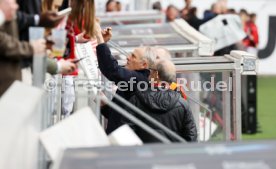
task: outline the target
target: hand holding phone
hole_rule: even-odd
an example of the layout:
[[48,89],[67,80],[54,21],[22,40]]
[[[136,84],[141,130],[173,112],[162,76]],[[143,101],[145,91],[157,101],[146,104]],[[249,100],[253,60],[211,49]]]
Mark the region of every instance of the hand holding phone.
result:
[[65,16],[70,14],[72,10],[72,9],[73,8],[69,7],[65,9],[60,11],[57,13],[59,17],[60,16]]
[[79,59],[73,60],[72,59],[72,63],[76,63],[75,64],[82,60],[86,58],[87,58],[89,57],[84,57]]

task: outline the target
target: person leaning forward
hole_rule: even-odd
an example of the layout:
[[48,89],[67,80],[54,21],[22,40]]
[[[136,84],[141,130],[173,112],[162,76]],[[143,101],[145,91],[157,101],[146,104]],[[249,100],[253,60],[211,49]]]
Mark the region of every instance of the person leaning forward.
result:
[[[102,32],[99,24],[97,22],[96,27],[96,35],[98,43],[97,49],[97,56],[98,60],[99,68],[103,75],[109,80],[114,82],[118,87],[116,93],[127,100],[138,90],[137,84],[140,82],[146,82],[148,85],[148,77],[150,73],[149,67],[154,64],[155,57],[155,50],[150,47],[141,47],[137,48],[128,56],[127,61],[125,68],[119,66],[117,61],[113,57],[109,48],[105,42],[110,38],[111,34],[110,30],[105,30]],[[122,125],[122,116],[114,110],[107,106],[103,106],[101,110],[102,113],[108,120],[107,128],[106,131],[108,135],[110,133]],[[128,87],[126,91],[120,90],[119,85],[123,82],[128,83]],[[113,99],[114,102],[122,106],[120,102]],[[130,81],[133,81],[133,89],[130,82]],[[146,86],[141,85],[141,88],[144,88]]]
[[[174,82],[176,78],[176,73],[174,64],[168,60],[161,60],[156,64],[156,68],[151,70],[150,78],[154,81],[153,85],[145,91],[139,91],[134,94],[129,100],[131,103],[146,113],[150,116],[164,125],[189,142],[197,141],[197,130],[195,122],[190,108],[187,101],[182,98],[180,93],[176,91],[170,90],[170,84]],[[123,123],[128,123],[131,127],[144,143],[148,143],[159,142],[159,140],[149,134],[139,127],[128,121],[123,121]],[[156,131],[173,142],[175,142],[179,140],[177,140],[169,135],[161,129],[150,123],[145,119],[139,116],[131,110],[127,108],[128,113],[129,112],[147,124],[151,127]]]

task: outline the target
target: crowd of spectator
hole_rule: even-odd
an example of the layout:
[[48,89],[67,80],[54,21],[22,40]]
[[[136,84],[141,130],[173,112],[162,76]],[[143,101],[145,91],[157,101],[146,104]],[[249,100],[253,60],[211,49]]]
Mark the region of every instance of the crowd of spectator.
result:
[[[254,54],[256,54],[259,40],[258,30],[256,24],[256,19],[257,15],[254,13],[248,13],[245,9],[241,9],[238,13],[235,9],[227,7],[227,0],[219,0],[213,4],[212,4],[210,9],[204,11],[202,19],[197,16],[197,7],[192,6],[192,0],[184,0],[185,5],[183,9],[179,10],[176,6],[170,5],[166,8],[165,13],[167,22],[172,22],[176,19],[181,18],[183,19],[198,31],[200,26],[201,25],[219,15],[231,14],[235,15],[239,15],[241,20],[243,29],[247,36],[240,44],[236,47],[230,49],[240,49],[245,50]],[[152,8],[158,10],[162,11],[162,6],[159,0],[158,2],[153,3]],[[224,52],[217,54],[226,54]]]

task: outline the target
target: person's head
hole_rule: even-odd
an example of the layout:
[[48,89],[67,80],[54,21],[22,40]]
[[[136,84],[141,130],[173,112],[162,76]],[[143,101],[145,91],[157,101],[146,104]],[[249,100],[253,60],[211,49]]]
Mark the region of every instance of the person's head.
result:
[[232,8],[230,9],[228,9],[227,13],[230,14],[236,14],[236,10]]
[[221,12],[222,14],[226,14],[228,11],[227,4],[227,0],[218,0],[219,6],[220,4]]
[[70,3],[71,8],[72,6],[72,11],[70,17],[71,17],[73,22],[77,24],[78,28],[83,32],[85,31],[88,36],[93,37],[94,35],[95,14],[95,5],[94,0],[71,0]]
[[251,13],[253,14],[250,14],[250,21],[254,23],[256,23],[256,19],[257,17],[255,13]]
[[134,49],[134,51],[128,56],[127,61],[126,68],[129,70],[138,70],[147,69],[153,66],[154,66],[155,59],[156,57],[156,52],[154,48],[150,47],[141,47]]
[[114,0],[108,0],[106,4],[106,12],[112,12],[117,11],[117,2]]
[[192,0],[185,0],[185,5],[187,8],[191,7]]
[[171,55],[169,51],[165,48],[163,47],[157,46],[155,47],[156,53],[156,60],[171,60]]
[[189,12],[189,9],[187,8],[183,8],[180,13],[181,15],[181,19],[182,17],[185,21],[186,20]]
[[178,10],[175,6],[171,5],[170,4],[167,8],[166,13],[167,21],[171,22],[175,20],[179,15],[179,11]]
[[176,80],[176,69],[174,64],[169,60],[158,60],[156,64],[155,69],[151,71],[150,78],[152,78],[158,83],[162,81],[169,83],[175,82]]
[[160,1],[155,1],[157,2],[153,3],[152,8],[154,10],[162,11],[162,6]]
[[197,16],[197,8],[196,7],[192,7],[189,11],[189,16],[194,16],[192,17]]
[[58,11],[61,6],[62,6],[63,0],[43,0],[42,3],[42,10],[43,12],[48,11]]
[[222,12],[221,5],[219,3],[215,3],[213,4],[212,4],[211,8],[211,12],[217,14],[221,14]]
[[16,14],[17,8],[18,10],[18,5],[16,1],[17,0],[0,0],[0,8],[3,13],[5,17],[6,22],[7,21],[10,21],[14,19]]
[[122,10],[122,5],[120,1],[116,1],[116,7],[118,12]]
[[239,13],[240,17],[242,22],[245,23],[249,20],[249,17],[248,13],[245,9],[241,9]]

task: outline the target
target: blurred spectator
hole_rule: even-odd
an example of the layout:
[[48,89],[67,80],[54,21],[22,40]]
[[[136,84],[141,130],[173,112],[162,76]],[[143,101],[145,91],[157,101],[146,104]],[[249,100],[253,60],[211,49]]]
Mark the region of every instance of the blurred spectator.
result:
[[21,68],[20,63],[23,58],[30,58],[35,55],[44,56],[46,46],[45,44],[45,40],[41,39],[36,41],[32,41],[31,43],[25,42],[20,42],[18,39],[18,33],[16,20],[12,20],[15,18],[16,10],[18,9],[18,5],[16,4],[15,0],[0,0],[4,3],[10,5],[10,17],[7,17],[4,25],[0,29],[0,49],[1,53],[0,62],[0,71],[2,74],[0,77],[0,97],[4,93],[15,80],[21,80]]
[[245,9],[241,9],[239,13],[239,15],[241,19],[241,21],[243,25],[244,28],[246,24],[249,20],[249,16],[248,13]]
[[213,5],[212,3],[211,10],[206,10],[204,13],[203,21],[205,22],[215,17],[219,14],[221,14],[221,9],[219,3],[214,3]]
[[[53,0],[45,1],[44,0],[42,5],[41,0],[25,0],[23,1],[18,1],[19,3],[19,10],[22,10],[17,12],[17,19],[20,38],[22,40],[29,40],[29,30],[28,32],[29,27],[34,26],[40,26],[50,28],[52,28],[56,26],[61,22],[64,17],[65,16],[58,16],[57,14],[57,10],[60,5],[61,5],[62,1],[58,0]],[[76,69],[76,65],[68,61],[68,62],[63,61],[57,62],[55,60],[47,58],[47,72],[51,74],[61,73],[65,74],[69,74],[71,73]],[[23,63],[23,67],[27,67],[31,65],[32,61],[31,57],[30,59],[24,60]],[[45,11],[41,12],[41,7]],[[51,10],[46,10],[48,8]]]
[[235,9],[231,8],[232,9],[228,9],[227,13],[230,14],[237,14]]
[[211,8],[211,12],[217,15],[222,13],[221,5],[218,3],[214,3],[216,4],[213,4]]
[[[61,59],[57,61],[58,69],[57,73],[66,74],[70,74],[76,70],[76,64],[71,61],[73,60],[68,60]],[[58,13],[60,6],[61,8],[62,2],[61,0],[47,0],[49,1],[44,0],[42,3],[42,12],[53,11]],[[48,34],[50,34],[51,30],[52,29],[48,29]]]
[[162,6],[160,1],[155,1],[157,2],[153,3],[152,8],[154,10],[162,11]]
[[187,20],[188,18],[189,9],[184,8],[180,11],[180,15],[182,19]]
[[253,14],[250,14],[250,21],[254,23],[255,25],[256,23],[257,15],[255,13],[251,13]]
[[[62,6],[63,1],[61,0],[43,0],[42,3],[42,8],[41,13],[44,13],[49,11],[58,12],[60,7]],[[46,37],[50,35],[51,34],[52,26],[51,28],[47,28],[46,31],[45,36],[46,34]],[[61,22],[62,24],[65,19],[66,18],[64,18],[59,24],[58,26],[60,26]]]
[[[150,78],[155,82],[152,87],[145,91],[139,91],[135,93],[135,95],[130,98],[130,102],[161,123],[173,131],[177,134],[182,137],[187,141],[197,141],[197,131],[195,122],[191,111],[187,102],[181,96],[179,92],[169,89],[170,84],[176,81],[176,69],[174,65],[171,61],[167,60],[161,60],[156,64],[155,69],[151,70]],[[140,138],[143,142],[148,143],[159,142],[159,140],[149,134],[131,122],[128,123]],[[131,110],[127,109],[128,111],[147,124],[159,133],[173,142],[177,142],[177,140],[169,135],[164,131],[148,122],[147,120],[138,116]]]
[[259,42],[259,38],[258,31],[257,27],[255,23],[256,18],[256,14],[253,13],[248,16],[248,21],[245,23],[244,28],[245,33],[246,31],[247,36],[243,41],[243,45],[245,46],[247,51],[254,54],[257,54],[257,47]]
[[[17,0],[18,6],[19,4],[19,9],[17,12],[17,19],[19,35],[19,39],[28,41],[29,39],[29,27],[35,26],[39,26],[43,27],[52,28],[56,26],[60,23],[63,18],[63,16],[58,16],[56,12],[52,12],[48,11],[44,13],[41,13],[41,7],[42,9],[41,0]],[[48,59],[47,62],[47,68],[49,73],[53,74],[57,73],[58,67],[57,63],[55,63],[55,61]],[[22,68],[31,66],[32,61],[32,57],[28,59],[24,59],[21,66],[24,67]]]
[[180,11],[180,15],[182,19],[186,20],[187,18],[187,14],[188,16],[189,11],[191,8],[191,6],[192,0],[184,0],[185,2],[185,7]]
[[197,17],[197,9],[196,7],[192,7],[189,11],[188,15],[187,16],[186,21],[193,27],[197,30],[199,30],[199,26],[203,23],[203,21]]
[[221,14],[227,14],[228,10],[227,5],[227,0],[218,0],[218,2],[217,2],[220,8],[221,12]]
[[122,5],[120,1],[116,1],[116,7],[118,12],[122,10]]
[[29,27],[34,26],[39,26],[48,28],[52,28],[57,26],[62,20],[65,17],[61,16],[57,16],[57,12],[48,11],[44,13],[41,13],[41,11],[42,5],[41,0],[17,0],[19,6],[19,10],[17,13],[18,28],[19,30],[20,40],[29,40],[29,36],[28,38],[29,33],[28,31]]
[[117,1],[113,0],[108,0],[106,3],[106,12],[113,12],[118,11],[117,6]]
[[[95,29],[95,0],[70,0],[68,4],[63,4],[63,8],[72,7],[72,10],[67,21],[66,25],[68,42],[64,58],[69,59],[73,59],[72,60],[76,59],[75,44],[78,43],[83,43],[91,41],[91,48],[95,53],[97,42],[91,38],[94,37]],[[72,113],[75,100],[74,77],[78,75],[78,69],[69,75],[65,76],[64,75],[65,81],[69,85],[65,86],[64,94],[62,102],[62,113],[67,117]]]
[[170,5],[167,7],[166,14],[166,18],[167,22],[172,22],[176,19],[177,19],[179,15],[179,11],[174,5]]
[[185,7],[183,8],[190,9],[192,8],[191,4],[192,6],[192,0],[185,0]]
[[63,0],[42,0],[42,12],[51,11],[59,11],[59,8],[62,6]]
[[18,5],[17,4],[12,2],[13,1],[1,0],[0,1],[0,27],[6,20],[10,20],[14,19],[15,14],[16,10],[18,7]]

